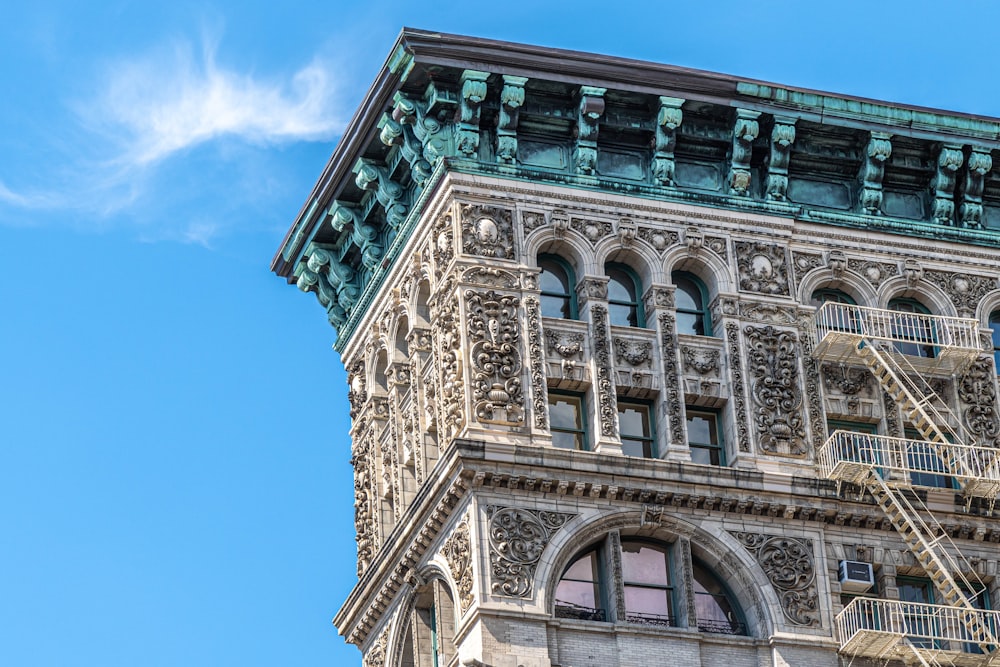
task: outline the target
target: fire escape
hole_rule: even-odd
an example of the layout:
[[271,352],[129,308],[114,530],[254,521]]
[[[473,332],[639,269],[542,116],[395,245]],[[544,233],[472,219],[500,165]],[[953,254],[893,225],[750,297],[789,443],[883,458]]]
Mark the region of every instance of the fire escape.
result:
[[959,375],[981,352],[976,320],[825,303],[816,313],[816,358],[823,361],[867,366],[882,387],[896,402],[921,439],[899,438],[835,430],[819,452],[820,470],[826,478],[858,485],[873,497],[933,583],[943,605],[861,597],[853,599],[835,619],[841,655],[928,665],[1000,665],[1000,612],[979,609],[974,601],[983,584],[968,579],[973,570],[932,512],[925,506],[915,488],[927,476],[950,477],[970,504],[974,497],[992,507],[1000,490],[1000,450],[978,446],[925,378]]

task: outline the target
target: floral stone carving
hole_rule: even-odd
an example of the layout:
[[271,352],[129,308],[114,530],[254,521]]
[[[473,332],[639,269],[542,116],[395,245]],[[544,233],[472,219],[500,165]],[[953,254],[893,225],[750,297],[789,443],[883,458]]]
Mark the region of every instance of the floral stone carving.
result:
[[387,626],[369,649],[363,660],[363,667],[384,667],[386,661],[389,633],[388,623]]
[[576,514],[487,505],[488,536],[491,571],[491,590],[494,595],[526,598],[531,596],[535,571],[542,553],[554,534]]
[[754,556],[778,595],[784,616],[795,625],[816,626],[820,624],[815,565],[812,542],[800,539],[745,532],[731,532],[733,536]]
[[514,251],[512,215],[510,210],[502,208],[477,205],[463,205],[461,209],[462,249],[467,254],[502,259],[514,259]]
[[658,319],[661,337],[661,349],[664,363],[666,396],[665,408],[667,413],[670,429],[671,443],[685,445],[685,432],[682,426],[681,407],[681,397],[679,386],[677,363],[677,346],[674,315],[670,313],[661,312]]
[[474,409],[478,420],[488,422],[523,423],[523,399],[521,381],[520,325],[518,321],[519,297],[501,294],[491,290],[487,292],[467,291],[465,297],[467,308],[472,376]]
[[788,271],[784,248],[779,245],[750,241],[734,243],[739,275],[739,286],[740,290],[775,295],[789,295]]
[[534,297],[527,297],[524,302],[527,322],[528,350],[534,424],[537,429],[548,429],[548,417],[547,390],[544,367],[545,362],[542,350],[542,336],[540,306],[538,299]]
[[960,399],[966,406],[962,412],[966,426],[982,446],[997,446],[1000,435],[1000,423],[996,409],[997,395],[994,383],[994,369],[990,357],[981,355],[960,378],[958,384],[958,394]]
[[638,341],[620,337],[613,337],[613,345],[616,362],[620,364],[624,362],[632,366],[648,365],[652,357],[652,343],[649,341]]
[[683,366],[685,372],[693,370],[700,375],[705,375],[710,373],[717,376],[720,368],[720,351],[712,349],[705,349],[686,347],[681,347]]
[[463,518],[453,533],[446,541],[442,548],[442,552],[447,562],[453,579],[456,583],[460,608],[463,614],[469,609],[473,601],[473,570],[470,531],[469,523],[467,518]]
[[985,295],[998,287],[996,278],[937,271],[924,271],[923,278],[940,287],[946,292],[954,305],[960,317],[973,317],[979,303]]
[[611,365],[608,335],[608,312],[606,307],[595,305],[592,309],[592,335],[596,365],[597,380],[596,385],[598,400],[601,436],[618,437],[618,422],[616,401],[611,378],[612,369]]
[[739,451],[750,452],[750,438],[747,426],[748,417],[746,400],[744,388],[744,376],[741,358],[739,340],[739,325],[731,322],[726,324],[726,338],[729,349],[729,359],[734,400],[736,408]]
[[801,456],[806,453],[806,434],[800,412],[802,397],[799,381],[797,341],[796,333],[779,330],[771,326],[762,327],[746,326],[744,330],[748,343],[748,358],[751,375],[751,393],[755,406],[754,422],[757,427],[760,447],[764,453]]

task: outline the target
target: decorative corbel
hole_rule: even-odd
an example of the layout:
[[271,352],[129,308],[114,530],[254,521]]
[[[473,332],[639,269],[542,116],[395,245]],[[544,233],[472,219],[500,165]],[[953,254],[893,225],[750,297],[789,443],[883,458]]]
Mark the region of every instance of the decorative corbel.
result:
[[904,263],[903,271],[908,287],[914,287],[923,277],[924,271],[922,266],[917,260],[907,259]]
[[549,214],[549,222],[553,227],[554,232],[558,237],[563,235],[569,230],[571,218],[564,210],[556,209]]
[[881,208],[883,196],[882,184],[884,173],[884,164],[891,154],[891,134],[880,132],[871,132],[861,173],[862,187],[860,198],[860,204],[863,212],[872,215],[881,215]]
[[771,145],[768,169],[766,192],[766,199],[776,201],[786,201],[787,197],[789,158],[791,146],[795,139],[795,118],[776,116],[771,135]]
[[355,207],[348,203],[335,200],[329,207],[326,213],[332,228],[341,232],[350,227],[351,240],[361,251],[362,262],[367,268],[372,269],[379,264],[384,253],[384,249],[378,241],[378,231],[375,226],[364,222]]
[[632,245],[637,235],[637,224],[628,218],[619,218],[617,225],[617,233],[620,239],[622,246],[627,248]]
[[992,158],[989,149],[973,147],[969,155],[960,209],[960,226],[967,228],[982,229],[982,198],[985,176],[992,168]]
[[418,185],[423,185],[432,173],[431,166],[423,156],[423,146],[415,134],[412,126],[401,123],[388,114],[383,114],[378,126],[381,130],[380,139],[385,146],[398,146],[403,157],[410,166],[412,176]]
[[828,253],[827,266],[838,278],[843,275],[847,268],[847,259],[843,252],[838,250],[833,250]]
[[704,244],[704,234],[697,227],[688,227],[684,233],[684,242],[687,247],[690,254],[696,254],[700,251]]
[[355,183],[360,189],[373,191],[377,200],[384,207],[387,223],[394,228],[398,228],[406,218],[409,206],[406,200],[406,191],[400,184],[391,179],[386,168],[367,158],[359,158],[353,170],[356,175]]
[[604,95],[607,89],[591,86],[581,86],[579,93],[579,100],[577,124],[575,129],[576,143],[574,158],[575,169],[578,174],[592,175],[596,172],[597,154],[597,142],[599,127],[599,121],[605,110]]
[[752,153],[752,144],[759,134],[759,125],[757,119],[760,115],[760,112],[741,109],[737,109],[733,132],[733,143],[731,165],[729,176],[729,182],[730,194],[738,196],[748,196],[751,178],[750,167],[750,161]]
[[517,129],[519,117],[519,109],[523,106],[525,99],[525,84],[529,78],[519,76],[503,75],[503,88],[501,94],[501,103],[498,117],[497,132],[497,145],[496,158],[499,163],[512,164],[516,163],[517,147]]
[[662,185],[673,185],[675,167],[674,150],[676,143],[676,130],[680,127],[683,118],[682,105],[685,100],[677,98],[660,96],[659,101],[660,105],[656,116],[655,133],[653,140],[654,154],[652,162],[652,171],[654,179]]
[[[392,112],[392,118],[402,124],[412,127],[415,137],[421,142],[424,159],[433,167],[447,152],[447,144],[450,131],[429,112],[424,104],[411,99],[401,92],[397,92],[394,97],[394,104]],[[449,102],[454,106],[454,99]]]
[[459,152],[467,157],[474,157],[478,154],[480,131],[480,108],[487,95],[487,79],[490,73],[472,70],[464,70],[460,78],[461,92],[457,122],[457,148]]
[[942,225],[954,226],[954,192],[956,180],[956,173],[963,163],[964,157],[961,146],[953,144],[943,144],[938,157],[936,173],[931,183],[934,197],[932,220]]

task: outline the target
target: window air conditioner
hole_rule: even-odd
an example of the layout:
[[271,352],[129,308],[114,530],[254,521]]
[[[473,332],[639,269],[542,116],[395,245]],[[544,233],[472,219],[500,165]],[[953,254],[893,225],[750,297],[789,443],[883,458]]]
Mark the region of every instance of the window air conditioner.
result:
[[874,585],[873,569],[870,563],[855,561],[845,560],[839,562],[839,578],[842,591],[852,593],[861,593],[869,591]]

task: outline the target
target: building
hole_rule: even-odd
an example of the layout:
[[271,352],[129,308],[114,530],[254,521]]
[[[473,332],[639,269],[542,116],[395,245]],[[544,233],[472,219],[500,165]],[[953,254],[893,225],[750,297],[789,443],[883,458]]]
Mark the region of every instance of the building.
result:
[[1000,346],[1000,177],[991,167],[1000,143],[1000,120],[821,93],[663,65],[405,29],[274,259],[274,272],[316,296],[328,314],[349,378],[359,581],[333,622],[363,652],[365,667],[625,667],[639,665],[997,664],[1000,659],[1000,525],[993,508],[1000,485],[1000,430],[995,355]]

